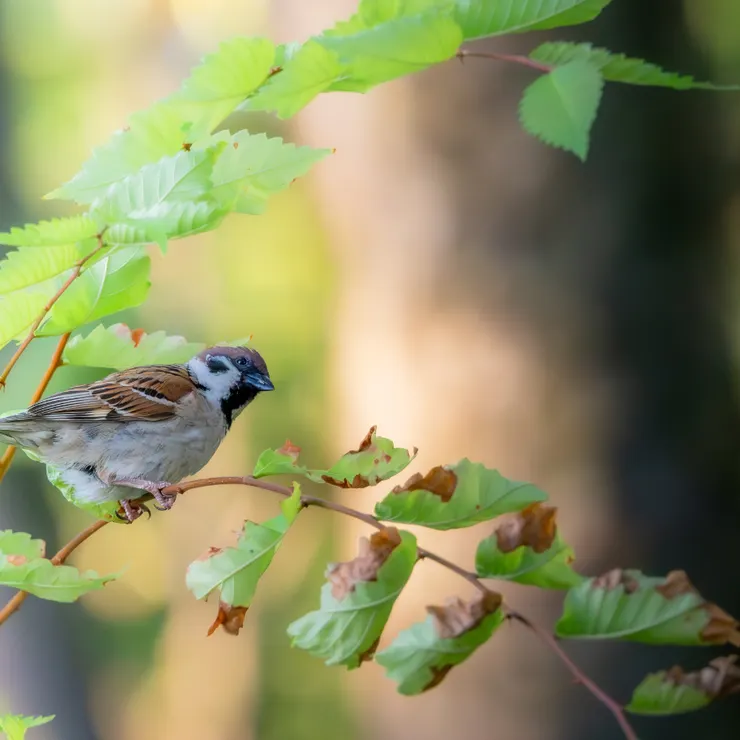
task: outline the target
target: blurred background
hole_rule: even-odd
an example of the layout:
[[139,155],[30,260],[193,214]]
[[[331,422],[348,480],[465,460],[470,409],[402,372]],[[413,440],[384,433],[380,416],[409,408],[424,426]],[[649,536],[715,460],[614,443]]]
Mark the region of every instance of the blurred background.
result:
[[[155,253],[151,299],[123,321],[208,342],[252,333],[279,390],[261,399],[241,418],[205,474],[244,474],[261,450],[291,438],[317,466],[356,445],[373,423],[399,445],[420,447],[415,471],[468,456],[544,488],[560,509],[560,526],[586,574],[624,565],[657,574],[684,567],[704,596],[740,616],[740,410],[739,406],[740,96],[608,85],[586,166],[525,136],[516,121],[517,98],[536,73],[484,59],[449,63],[361,95],[327,94],[289,123],[252,114],[248,128],[338,151],[271,203],[266,216],[230,218],[217,232],[173,243],[166,257]],[[316,510],[304,513],[263,580],[240,637],[205,633],[217,606],[194,601],[183,584],[186,565],[210,546],[228,543],[244,521],[274,515],[278,502],[262,492],[221,488],[189,494],[171,512],[134,527],[108,526],[75,553],[74,564],[107,573],[126,568],[123,579],[69,607],[32,599],[0,630],[0,710],[58,716],[53,723],[29,733],[37,740],[365,740],[372,737],[483,740],[615,740],[621,736],[612,718],[522,626],[509,625],[436,689],[416,698],[402,699],[374,664],[349,673],[289,648],[285,625],[316,606],[325,563],[353,557],[362,527]],[[302,40],[352,13],[355,0],[7,0],[0,4],[0,228],[66,213],[64,204],[39,199],[64,180],[132,113],[173,90],[200,57],[234,34],[265,34],[278,41]],[[497,39],[478,47],[524,54],[546,39],[582,39],[716,82],[740,83],[740,5],[734,0],[651,0],[615,0],[597,21],[572,31]],[[0,525],[46,539],[50,553],[90,521],[49,486],[42,467],[19,455],[2,487]],[[693,670],[721,651],[569,643],[566,648],[602,686],[623,700],[646,673],[680,663]],[[740,703],[729,701],[683,718],[634,721],[641,738],[738,738]],[[449,595],[471,596],[467,584],[425,561],[398,603],[382,644]],[[55,342],[35,341],[0,399],[0,410],[25,406]],[[488,524],[473,533],[418,533],[422,543],[468,566]],[[556,620],[561,597],[512,586],[506,599],[544,626]],[[96,372],[61,369],[51,390],[94,379]],[[367,510],[385,490],[366,489],[346,497]]]

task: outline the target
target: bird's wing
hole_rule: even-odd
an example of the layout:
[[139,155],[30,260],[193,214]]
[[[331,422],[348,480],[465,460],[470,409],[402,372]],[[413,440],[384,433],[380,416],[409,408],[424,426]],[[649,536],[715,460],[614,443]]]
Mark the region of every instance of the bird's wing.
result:
[[50,421],[91,422],[107,420],[117,422],[140,421],[161,421],[174,417],[178,402],[185,396],[195,391],[197,386],[185,367],[181,365],[162,365],[138,367],[115,373],[93,383],[74,387],[44,399],[33,405],[25,413],[9,418],[15,421],[46,420]]

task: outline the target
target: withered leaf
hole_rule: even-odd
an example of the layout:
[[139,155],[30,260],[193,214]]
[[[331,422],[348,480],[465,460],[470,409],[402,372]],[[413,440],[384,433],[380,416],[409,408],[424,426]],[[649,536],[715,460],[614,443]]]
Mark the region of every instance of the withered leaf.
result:
[[435,466],[427,474],[423,476],[419,473],[414,474],[403,486],[397,486],[392,489],[392,494],[397,494],[420,490],[428,491],[439,497],[444,503],[449,502],[457,487],[457,475],[451,470],[443,466]]
[[714,699],[740,692],[740,668],[736,664],[738,659],[737,655],[717,657],[705,667],[698,671],[687,673],[679,666],[675,666],[666,672],[665,680],[676,685],[685,685],[701,691]]
[[502,601],[502,595],[495,592],[487,591],[478,593],[475,599],[466,602],[456,596],[449,598],[444,606],[427,606],[426,609],[434,618],[435,627],[440,638],[445,639],[455,638],[478,626],[484,617],[488,614],[492,614],[500,608]]
[[277,452],[282,455],[292,458],[294,462],[297,462],[301,449],[299,446],[295,445],[288,439],[287,439],[283,446],[278,449]]
[[639,587],[639,582],[631,572],[619,568],[615,568],[594,579],[593,584],[595,588],[601,588],[607,590],[612,590],[618,587],[623,586],[625,594],[631,594],[637,591]]
[[556,508],[538,503],[534,503],[503,521],[496,530],[498,548],[504,553],[509,553],[521,546],[530,547],[535,553],[543,553],[551,547],[555,539],[557,531],[556,524]]
[[401,544],[401,536],[396,528],[389,527],[375,533],[369,538],[361,537],[359,545],[359,554],[353,560],[336,564],[331,567],[326,578],[332,585],[331,593],[334,598],[340,601],[353,591],[357,583],[376,580],[378,570],[386,561],[394,549]]
[[233,606],[220,601],[216,618],[207,631],[207,635],[210,636],[220,627],[228,634],[236,636],[243,626],[248,609],[248,607],[238,606]]

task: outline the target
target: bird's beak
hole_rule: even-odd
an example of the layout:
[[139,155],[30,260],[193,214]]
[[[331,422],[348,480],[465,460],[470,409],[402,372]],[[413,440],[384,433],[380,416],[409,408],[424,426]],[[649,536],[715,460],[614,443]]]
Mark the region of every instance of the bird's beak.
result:
[[249,385],[261,391],[270,391],[274,390],[274,385],[268,376],[257,372],[249,373],[244,376],[244,381]]

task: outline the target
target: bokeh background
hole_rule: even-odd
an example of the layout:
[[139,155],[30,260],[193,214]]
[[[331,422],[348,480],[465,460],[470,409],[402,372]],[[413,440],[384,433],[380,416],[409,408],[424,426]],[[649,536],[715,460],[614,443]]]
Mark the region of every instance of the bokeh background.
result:
[[[740,250],[740,96],[608,86],[587,165],[532,140],[516,124],[517,97],[535,72],[471,58],[382,86],[367,95],[325,95],[289,123],[253,114],[249,128],[338,151],[271,203],[264,217],[232,217],[217,232],[174,243],[166,256],[154,255],[152,297],[124,321],[208,342],[251,333],[267,359],[279,392],[262,398],[241,418],[205,474],[248,472],[258,452],[292,438],[317,465],[354,446],[373,423],[399,444],[421,448],[415,470],[467,456],[544,487],[560,510],[560,527],[589,574],[622,564],[657,574],[684,567],[705,596],[740,615],[740,467],[738,254]],[[222,488],[188,494],[172,511],[130,528],[109,526],[77,551],[74,564],[104,572],[126,569],[123,579],[69,607],[32,599],[0,630],[0,709],[58,717],[31,735],[39,740],[364,740],[372,737],[480,740],[614,740],[621,736],[612,719],[523,627],[509,625],[433,692],[402,700],[374,664],[353,673],[331,668],[289,647],[284,626],[316,605],[325,562],[353,556],[362,528],[326,512],[308,510],[279,553],[238,638],[206,634],[216,606],[193,601],[183,584],[186,565],[210,546],[227,543],[245,519],[271,516],[278,503],[263,492]],[[0,228],[65,213],[65,205],[39,198],[75,173],[90,151],[138,109],[173,90],[202,55],[233,34],[266,34],[278,41],[301,40],[353,12],[354,0],[6,0],[0,4]],[[740,83],[740,5],[734,0],[616,0],[596,22],[571,31],[495,40],[489,48],[524,53],[547,38],[583,39],[713,81]],[[50,552],[90,521],[47,485],[42,468],[20,455],[1,488],[0,525],[47,539]],[[604,687],[624,700],[645,673],[675,663],[699,668],[713,651],[570,643],[567,648]],[[740,703],[730,701],[684,718],[634,721],[642,738],[738,738]],[[431,563],[421,563],[393,614],[384,642],[448,595],[470,596],[468,586]],[[54,343],[36,341],[0,398],[0,411],[25,405]],[[486,524],[474,533],[420,533],[423,544],[468,565]],[[506,598],[544,626],[557,618],[559,597],[511,587]],[[96,378],[96,372],[61,369],[51,390]],[[353,504],[369,509],[383,490],[352,492]]]

